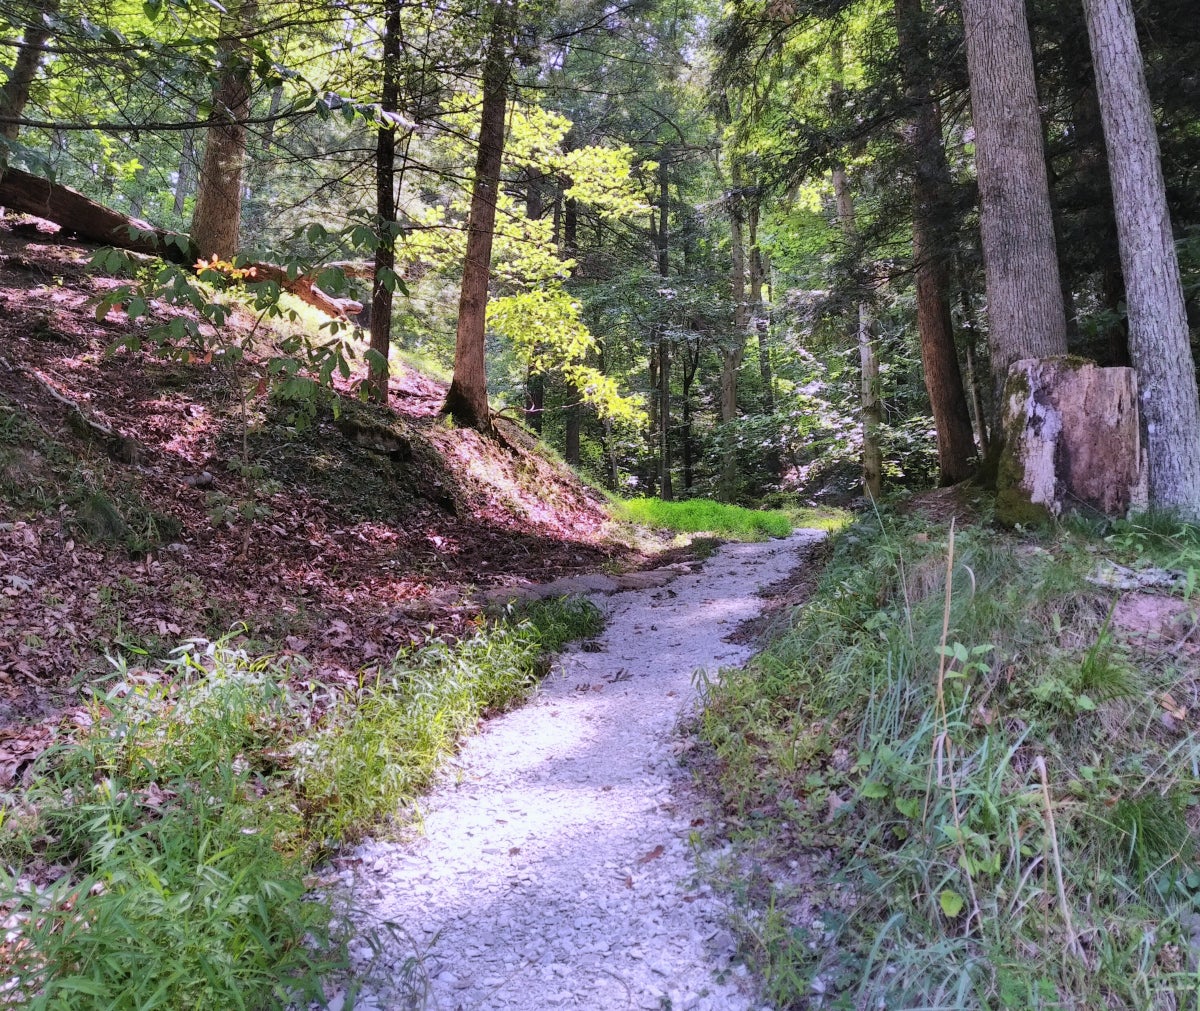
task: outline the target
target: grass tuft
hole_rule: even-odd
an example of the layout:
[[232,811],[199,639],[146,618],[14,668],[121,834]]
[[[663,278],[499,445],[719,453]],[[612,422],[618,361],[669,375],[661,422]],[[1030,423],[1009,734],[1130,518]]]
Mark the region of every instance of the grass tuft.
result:
[[[549,667],[549,654],[579,635],[594,635],[602,623],[598,609],[584,601],[563,600],[534,605],[457,642],[435,640],[401,653],[381,676],[342,696],[302,679],[284,661],[249,655],[231,640],[187,642],[157,671],[132,670],[118,660],[112,685],[92,701],[90,724],[44,759],[27,806],[0,821],[0,856],[15,872],[0,878],[0,908],[14,927],[0,955],[0,974],[11,983],[0,995],[0,1005],[38,1011],[165,1008],[217,1010],[296,1007],[324,1000],[323,982],[346,965],[339,919],[327,898],[311,895],[305,881],[316,859],[395,816],[428,784],[439,762],[482,716],[509,708],[529,693]],[[39,891],[21,869],[59,867],[54,883]]]

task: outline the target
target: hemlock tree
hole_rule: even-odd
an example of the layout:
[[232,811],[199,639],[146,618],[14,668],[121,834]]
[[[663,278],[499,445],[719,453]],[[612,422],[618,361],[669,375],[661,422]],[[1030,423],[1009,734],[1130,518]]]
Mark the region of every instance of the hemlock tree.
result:
[[1061,355],[1067,352],[1065,315],[1058,266],[1031,47],[1024,0],[960,0],[966,38],[977,173],[980,191],[982,248],[985,270],[993,383],[998,400],[1011,366],[1017,360]]
[[918,330],[925,381],[937,432],[939,479],[942,485],[956,484],[970,476],[977,453],[954,340],[949,296],[950,286],[947,194],[952,185],[942,136],[940,110],[933,89],[934,81],[922,0],[895,0],[894,13],[906,98],[911,109],[910,146],[912,165],[913,262],[916,285]]
[[44,4],[36,4],[29,9],[29,21],[24,27],[22,38],[16,46],[17,52],[13,65],[4,84],[0,89],[0,136],[9,141],[16,140],[19,130],[19,120],[29,99],[30,91],[37,74],[47,42],[51,36],[50,23],[58,14],[58,0],[45,0]]
[[1149,466],[1150,505],[1175,511],[1192,520],[1200,520],[1200,410],[1185,305],[1168,209],[1157,137],[1130,0],[1084,0],[1105,136],[1127,300],[1131,358],[1138,373]]

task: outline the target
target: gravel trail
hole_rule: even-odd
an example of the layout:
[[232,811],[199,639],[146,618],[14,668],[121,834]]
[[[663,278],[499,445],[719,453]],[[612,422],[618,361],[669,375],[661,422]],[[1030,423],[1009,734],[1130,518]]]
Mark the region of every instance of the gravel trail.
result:
[[679,765],[676,725],[694,702],[693,672],[743,664],[752,652],[723,638],[762,608],[755,590],[783,578],[798,564],[797,551],[823,534],[800,530],[785,540],[723,546],[698,573],[680,576],[665,586],[597,599],[610,618],[598,652],[567,652],[530,704],[489,723],[483,733],[469,740],[426,803],[422,838],[407,844],[368,843],[357,848],[353,887],[365,938],[372,930],[380,950],[374,958],[365,940],[351,947],[368,982],[358,1008],[523,1011],[564,1008],[604,1011],[630,1008],[678,1011],[748,1011],[753,1007],[743,966],[730,964],[735,941],[723,923],[723,903],[698,881],[689,838],[706,811]]

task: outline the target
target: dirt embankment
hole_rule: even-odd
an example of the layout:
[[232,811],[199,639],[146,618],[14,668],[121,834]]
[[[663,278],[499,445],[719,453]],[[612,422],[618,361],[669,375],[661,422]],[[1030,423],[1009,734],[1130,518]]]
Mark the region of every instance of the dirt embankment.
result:
[[[403,367],[392,378],[389,411],[359,404],[352,381],[336,383],[337,412],[329,395],[306,426],[295,424],[295,407],[246,381],[247,372],[201,357],[190,362],[163,360],[146,351],[108,350],[135,327],[118,308],[98,321],[94,305],[118,282],[90,271],[88,249],[47,232],[18,235],[5,223],[0,228],[0,722],[43,714],[77,697],[79,688],[111,668],[104,655],[122,655],[135,667],[190,636],[218,637],[241,623],[256,650],[293,652],[310,665],[310,676],[331,684],[356,680],[362,667],[432,633],[456,634],[477,619],[473,590],[608,568],[638,566],[645,559],[614,540],[601,499],[567,470],[536,453],[529,438],[511,427],[501,444],[445,426],[437,417],[443,386]],[[235,315],[231,332],[247,334],[252,320]],[[159,322],[178,310],[152,305]]]

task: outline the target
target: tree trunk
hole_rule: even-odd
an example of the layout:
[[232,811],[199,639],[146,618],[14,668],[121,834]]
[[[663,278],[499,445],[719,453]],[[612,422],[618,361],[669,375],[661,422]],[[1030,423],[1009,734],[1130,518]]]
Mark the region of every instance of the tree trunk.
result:
[[[40,217],[56,223],[87,241],[158,257],[173,263],[190,267],[196,262],[197,254],[187,235],[157,228],[148,223],[112,210],[69,188],[15,169],[8,169],[0,179],[0,207]],[[333,298],[315,285],[311,275],[291,276],[282,266],[260,262],[246,263],[244,268],[253,270],[251,280],[272,282],[307,303],[333,317],[343,319],[360,311],[363,306],[354,300]]]
[[967,286],[965,282],[960,289],[960,298],[964,323],[968,388],[975,417],[975,428],[981,454],[986,458],[990,452],[990,442],[988,420],[977,365],[977,348],[978,322]]
[[[386,404],[388,400],[389,359],[395,270],[396,212],[395,176],[396,140],[395,126],[388,124],[378,128],[376,150],[376,210],[378,241],[375,250],[370,319],[370,360],[366,394],[372,402]],[[390,0],[386,10],[383,41],[381,111],[394,113],[398,110],[401,10],[399,0]]]
[[736,448],[730,435],[729,428],[737,416],[737,377],[744,354],[748,323],[748,306],[746,294],[746,262],[743,229],[744,208],[739,175],[735,169],[733,176],[733,190],[727,197],[731,242],[730,280],[733,309],[732,320],[732,332],[721,347],[722,374],[721,381],[720,418],[725,431],[720,488],[721,501],[730,502],[735,496],[738,473]]
[[564,458],[569,465],[578,466],[581,461],[581,449],[580,445],[581,427],[581,412],[580,407],[577,403],[573,403],[565,409]]
[[26,26],[7,80],[0,90],[0,136],[9,141],[16,140],[20,129],[18,121],[22,116],[29,99],[32,86],[41,62],[44,47],[51,33],[46,19],[57,15],[59,7],[58,0],[48,0],[31,11],[30,23]]
[[246,121],[250,108],[252,54],[241,40],[257,18],[257,0],[246,0],[223,18],[220,73],[212,95],[212,122],[208,128],[192,224],[192,240],[201,258],[231,260],[238,253],[242,197],[242,177],[247,141]]
[[1145,499],[1144,470],[1140,440],[1137,378],[1132,368],[1103,368],[1077,358],[1023,359],[1011,370],[1003,401],[1003,447],[999,460],[996,505],[996,519],[1007,525],[1039,523],[1073,509],[1096,511],[1109,516],[1123,516]]
[[147,255],[158,256],[175,263],[190,266],[196,260],[196,253],[187,235],[157,228],[147,222],[114,211],[68,187],[16,169],[7,169],[0,179],[0,207],[40,217],[53,222],[87,240]]
[[512,7],[503,0],[494,0],[489,41],[483,70],[480,133],[469,217],[464,267],[460,298],[453,379],[442,409],[461,425],[490,433],[491,426],[487,395],[486,360],[486,313],[491,255],[505,134],[505,115],[510,66],[509,49],[514,28]]
[[765,410],[769,413],[774,410],[773,379],[768,340],[769,330],[765,316],[763,292],[765,268],[765,259],[758,243],[758,225],[760,214],[760,199],[757,189],[748,209],[749,262],[748,267],[749,288],[750,326],[757,339],[759,373],[762,386],[762,399]]
[[1010,367],[1018,360],[1066,354],[1066,328],[1031,47],[1024,0],[961,0],[966,40],[981,208],[981,232],[986,281],[993,388],[997,405]]
[[[659,380],[658,413],[660,443],[659,448],[659,493],[662,500],[669,501],[673,498],[670,432],[671,402],[670,398],[671,350],[666,334],[661,333],[658,342],[658,376]],[[657,261],[659,273],[665,280],[669,275],[669,188],[668,159],[664,154],[659,167],[659,216],[657,232]]]
[[913,260],[916,284],[918,326],[925,383],[930,400],[937,435],[940,484],[955,484],[971,474],[976,452],[954,340],[950,309],[948,254],[951,209],[948,204],[951,182],[941,131],[940,111],[933,90],[933,69],[929,58],[925,17],[921,0],[894,0],[898,44],[902,55],[905,92],[913,111],[911,146],[913,159]]
[[[264,156],[269,155],[274,142],[275,133],[277,125],[277,118],[283,97],[283,88],[280,84],[271,91],[268,113],[268,120],[264,125],[263,133],[261,139],[261,151]],[[385,49],[384,58],[386,62],[388,55],[388,41],[385,37],[384,44]],[[391,23],[390,17],[391,11],[389,7],[387,23]],[[398,56],[398,47],[394,56]]]
[[1200,520],[1200,408],[1184,300],[1165,192],[1159,147],[1130,0],[1085,0],[1084,4],[1097,82],[1111,177],[1128,310],[1131,358],[1137,371],[1149,469],[1149,495],[1151,507],[1176,511],[1191,521]]
[[[546,382],[545,376],[530,364],[526,369],[524,418],[527,426],[540,436],[543,430]],[[544,212],[542,188],[543,178],[537,170],[529,169],[526,179],[526,216],[531,221],[540,220]],[[555,219],[557,221],[557,203]]]
[[[882,492],[882,453],[879,434],[882,419],[879,391],[879,364],[871,333],[872,323],[870,305],[864,298],[860,298],[857,310],[856,323],[853,328],[860,358],[860,410],[862,445],[862,474],[863,492],[868,498],[878,499]],[[839,164],[834,167],[832,175],[839,224],[848,243],[852,245],[857,242],[857,228],[854,202],[844,167]]]
[[543,374],[536,371],[531,367],[527,367],[526,380],[526,393],[524,414],[526,425],[533,431],[539,435],[543,433],[543,421],[545,405],[545,378]]

